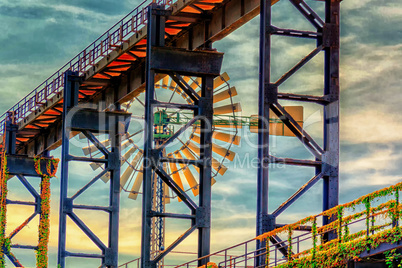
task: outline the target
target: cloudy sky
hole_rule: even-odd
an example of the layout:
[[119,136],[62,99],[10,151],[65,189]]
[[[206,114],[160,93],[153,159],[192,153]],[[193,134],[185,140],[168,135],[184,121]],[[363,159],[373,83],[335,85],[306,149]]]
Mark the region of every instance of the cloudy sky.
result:
[[[342,2],[341,33],[341,156],[340,201],[346,202],[377,189],[393,184],[401,180],[402,142],[400,138],[402,131],[402,117],[399,94],[402,52],[402,3],[397,0],[346,0]],[[139,0],[116,1],[108,0],[0,0],[0,97],[0,111],[5,111],[89,44],[138,4]],[[255,232],[256,170],[250,163],[258,152],[250,145],[255,144],[257,137],[244,129],[242,146],[232,149],[238,153],[237,162],[228,165],[230,170],[213,186],[213,251],[253,237]],[[258,64],[258,31],[259,21],[258,17],[213,46],[225,54],[223,70],[229,73],[232,85],[237,87],[243,110],[242,115],[257,114]],[[129,260],[139,256],[141,203],[122,198],[120,260]],[[270,208],[274,209],[314,175],[312,170],[279,166],[272,169],[270,179]],[[314,48],[314,42],[308,41],[273,37],[273,78],[278,78]],[[281,91],[320,95],[322,88],[322,54],[282,86]],[[287,222],[319,212],[322,186],[319,182],[309,194],[302,198],[280,221]],[[311,30],[310,26],[286,1],[282,0],[274,7],[273,22],[276,26]],[[300,158],[311,158],[308,152],[293,138],[284,137],[273,140],[273,151],[276,155]],[[55,255],[57,242],[58,178],[53,183],[51,245],[50,266],[55,268]],[[311,105],[305,107],[306,128],[319,142],[321,133],[321,107]],[[90,244],[71,226],[70,248],[83,251],[91,248]],[[104,222],[93,215],[87,215],[89,225],[100,233],[102,238],[106,235]],[[171,231],[168,241],[183,232],[183,225],[167,222]],[[72,167],[72,172],[78,182],[88,166],[77,165]],[[23,220],[22,214],[10,214],[9,226],[16,225]],[[36,222],[32,222],[26,233],[31,239],[19,241],[28,243],[35,235]],[[322,1],[307,1],[322,15]],[[184,245],[191,248],[196,242],[193,236]],[[80,263],[80,267],[94,267],[94,262]],[[34,259],[23,252],[18,252],[29,262]],[[100,186],[92,193],[99,196],[102,190]],[[16,191],[15,198],[22,198],[22,193]],[[284,102],[284,105],[299,105],[295,103]],[[60,152],[56,150],[53,155],[58,156]],[[73,261],[69,261],[70,266],[74,268]],[[173,260],[183,260],[176,256]]]

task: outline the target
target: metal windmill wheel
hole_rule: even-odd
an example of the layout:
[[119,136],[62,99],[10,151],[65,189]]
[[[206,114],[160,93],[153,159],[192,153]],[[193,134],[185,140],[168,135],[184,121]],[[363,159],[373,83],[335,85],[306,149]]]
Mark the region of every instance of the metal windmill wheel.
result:
[[[237,130],[243,126],[235,121],[236,113],[241,112],[241,104],[233,102],[233,97],[237,95],[236,88],[229,85],[229,76],[225,73],[214,80],[214,116],[216,120],[213,124],[214,131],[212,148],[214,155],[212,160],[213,176],[224,175],[227,169],[223,162],[226,160],[233,161],[236,153],[231,150],[232,145],[240,145],[240,137]],[[142,127],[131,133],[124,134],[121,147],[122,151],[122,158],[121,162],[122,170],[120,182],[122,191],[128,192],[128,198],[136,200],[140,191],[143,177],[142,168],[143,152],[141,142]],[[154,115],[154,136],[155,142],[162,142],[172,135],[175,127],[186,124],[192,116],[186,112],[166,108],[156,111]],[[200,127],[196,124],[179,138],[180,144],[167,149],[164,153],[167,157],[196,160],[199,156]],[[183,190],[193,192],[194,196],[198,196],[198,184],[193,173],[200,171],[185,164],[170,163],[163,166],[165,170]],[[166,98],[170,102],[180,102],[192,104],[192,100],[182,91],[172,79],[166,76],[155,84],[156,92],[159,98]],[[136,120],[142,120],[144,91],[137,93],[131,100],[121,105],[127,110],[133,113]],[[200,91],[201,79],[183,75],[182,79],[192,87],[196,92]],[[84,155],[95,155],[99,153],[97,148],[92,145],[83,148]],[[169,203],[174,196],[170,194],[167,185],[163,182],[164,196],[164,202]],[[95,170],[102,168],[101,164],[91,162],[91,167]],[[109,179],[109,174],[107,173],[100,178],[106,183]],[[107,147],[111,144],[109,140],[103,140],[102,144]],[[220,115],[225,115],[225,119],[220,119]]]

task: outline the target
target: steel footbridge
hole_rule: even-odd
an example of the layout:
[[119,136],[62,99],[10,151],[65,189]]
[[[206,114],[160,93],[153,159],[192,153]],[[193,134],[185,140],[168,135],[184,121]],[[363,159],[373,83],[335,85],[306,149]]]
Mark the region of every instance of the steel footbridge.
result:
[[[400,207],[399,200],[400,184],[339,207],[339,100],[340,0],[146,0],[0,117],[0,132],[2,136],[1,217],[6,217],[6,206],[14,204],[35,206],[35,213],[14,232],[7,236],[5,221],[0,227],[1,262],[6,255],[14,266],[21,267],[21,263],[12,251],[16,248],[36,250],[38,267],[47,267],[46,220],[47,180],[57,169],[56,161],[51,158],[51,151],[62,146],[62,156],[60,160],[61,177],[58,252],[58,267],[65,268],[67,258],[82,258],[99,259],[102,267],[118,267],[120,193],[130,174],[138,174],[129,195],[135,200],[142,184],[142,218],[141,259],[121,266],[161,267],[165,257],[194,232],[198,233],[197,260],[181,265],[187,267],[339,267],[369,256],[377,256],[399,248],[401,232],[399,228]],[[258,133],[258,156],[256,238],[211,255],[211,186],[215,181],[212,170],[222,175],[226,169],[214,159],[217,154],[230,159],[235,153],[213,143],[213,139],[224,140],[231,144],[239,142],[236,134],[215,133],[214,116],[218,114],[235,114],[240,111],[240,106],[233,102],[216,108],[215,103],[231,99],[238,93],[232,88],[219,89],[229,79],[220,73],[224,54],[213,49],[211,44],[224,38],[260,14],[260,34],[258,115],[253,122],[254,131]],[[299,185],[297,191],[272,212],[268,212],[268,192],[269,172],[271,164],[282,164],[313,169],[315,175]],[[270,73],[275,67],[272,61],[272,36],[301,39],[313,45],[314,49],[275,81]],[[279,224],[276,219],[319,181],[323,182],[323,211],[292,224]],[[323,64],[319,65],[324,81],[322,92],[315,95],[299,94],[297,88],[293,91],[282,91],[282,86],[317,55],[323,55]],[[308,159],[284,158],[272,155],[269,136],[276,132],[273,118],[283,124],[282,134],[298,139],[311,155]],[[292,113],[281,104],[282,100],[316,105],[324,110],[322,137],[314,138],[303,128],[303,118]],[[287,8],[295,9],[310,26],[309,30],[279,28],[274,24],[272,15],[276,6],[283,4],[281,12]],[[67,248],[68,233],[67,219],[71,220],[100,250],[93,253],[73,252]],[[134,100],[142,105],[136,109],[144,112],[144,144],[141,148],[131,142],[128,130],[131,115],[128,108]],[[87,180],[85,185],[71,195],[69,177],[72,162],[90,163],[99,174]],[[76,198],[83,195],[98,179],[108,183],[109,191],[108,204],[103,206],[77,203]],[[104,212],[108,219],[108,241],[103,241],[77,214],[77,210]],[[42,223],[38,246],[16,245],[12,238],[36,216],[40,215]],[[170,245],[162,245],[165,229],[161,227],[165,218],[187,220],[190,227]],[[7,200],[7,180],[16,177],[34,198],[34,202]],[[172,192],[190,212],[184,214],[166,212],[164,205],[171,200],[167,192]],[[72,155],[70,148],[71,138],[77,135],[92,145],[83,149],[86,156]],[[175,115],[186,114],[187,118],[178,130],[166,127],[171,122],[168,108],[176,111]],[[182,102],[157,99],[157,88],[169,89],[182,97]],[[26,176],[41,177],[41,195],[35,191]],[[184,173],[191,187],[185,191],[178,175],[179,171]],[[169,153],[165,151],[176,140],[183,144],[179,150]],[[192,128],[191,142],[181,142],[180,137]],[[128,167],[122,176],[121,167],[126,161]],[[231,122],[223,128],[237,129]],[[394,199],[387,201],[378,201],[392,195]],[[190,189],[198,200],[189,196]],[[134,160],[127,161],[134,154]],[[352,211],[361,207],[360,212]]]

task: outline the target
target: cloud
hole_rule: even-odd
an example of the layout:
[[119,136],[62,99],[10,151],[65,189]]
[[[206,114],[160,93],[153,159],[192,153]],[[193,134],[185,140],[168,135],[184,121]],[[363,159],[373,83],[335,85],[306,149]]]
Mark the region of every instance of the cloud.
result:
[[395,162],[399,160],[400,156],[396,154],[392,147],[388,146],[383,148],[373,147],[375,148],[370,147],[370,148],[366,154],[357,159],[350,159],[352,160],[342,162],[341,165],[342,172],[349,173],[355,173],[357,174],[365,171],[372,174],[375,173],[384,173],[393,169],[395,169]]
[[343,142],[358,143],[378,143],[400,142],[400,134],[402,130],[402,125],[400,116],[398,115],[387,113],[383,111],[368,109],[369,110],[358,111],[347,114],[343,113],[343,117],[341,131],[341,137]]
[[350,10],[354,10],[361,9],[361,8],[369,6],[370,2],[375,2],[372,0],[362,0],[358,1],[353,1],[343,2],[342,5],[342,9],[347,11]]

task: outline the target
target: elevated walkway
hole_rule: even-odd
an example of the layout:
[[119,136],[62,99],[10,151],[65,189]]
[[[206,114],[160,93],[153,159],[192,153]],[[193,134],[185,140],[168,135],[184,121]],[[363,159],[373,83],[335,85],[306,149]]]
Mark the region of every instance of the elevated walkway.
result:
[[[392,260],[402,246],[402,229],[400,225],[400,221],[402,206],[399,200],[399,196],[402,186],[402,182],[393,186],[385,188],[316,215],[307,217],[292,224],[281,227],[245,242],[204,257],[209,259],[211,267],[276,267],[280,268],[295,267],[382,267],[385,263],[384,259],[388,256],[388,261]],[[264,241],[267,249],[259,251],[255,250],[256,240]],[[197,259],[175,267],[196,267]],[[324,226],[320,225],[323,217],[330,217],[334,221]],[[254,265],[257,258],[265,259],[265,264],[260,266]],[[281,242],[271,243],[276,240]],[[366,261],[369,256],[371,261]]]
[[[117,103],[122,104],[135,97],[145,90],[145,65],[147,34],[147,9],[149,5],[156,4],[166,7],[172,13],[166,24],[166,46],[190,50],[200,50],[212,43],[224,38],[259,14],[260,0],[145,0],[143,2],[67,63],[8,110],[0,116],[0,135],[4,134],[4,125],[7,120],[11,121],[18,125],[17,144],[17,153],[33,156],[38,155],[47,150],[53,150],[61,145],[61,115],[63,111],[63,100],[64,74],[67,70],[78,72],[83,79],[79,92],[79,102],[98,104],[103,109]],[[273,5],[280,0],[272,0]]]

